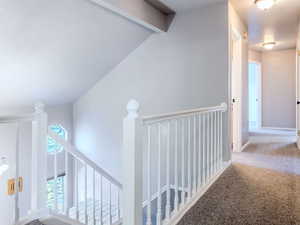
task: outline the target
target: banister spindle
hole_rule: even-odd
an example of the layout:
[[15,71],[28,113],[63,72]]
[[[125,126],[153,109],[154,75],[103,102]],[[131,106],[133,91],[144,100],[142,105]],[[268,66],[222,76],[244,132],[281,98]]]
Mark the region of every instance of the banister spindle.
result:
[[196,193],[197,188],[196,173],[196,164],[197,160],[196,153],[196,116],[193,117],[193,123],[194,121],[193,126],[193,195],[197,194]]
[[200,191],[200,189],[202,185],[202,176],[200,175],[202,175],[201,171],[202,163],[201,159],[202,161],[201,141],[201,114],[199,114],[198,117],[198,187],[197,191]]
[[84,221],[85,219],[85,224],[88,224],[88,204],[87,200],[88,202],[88,197],[87,182],[88,177],[86,176],[88,176],[87,171],[87,164],[84,164],[84,190],[85,190],[84,194],[84,198],[85,210],[84,209],[85,214]]
[[161,223],[162,210],[161,207],[161,125],[159,122],[158,127],[158,166],[157,173],[158,171],[157,177],[158,175],[157,190],[158,195],[157,202],[157,223],[155,224],[160,225]]
[[175,167],[174,165],[175,169],[175,179],[174,177],[175,185],[175,189],[174,206],[174,210],[175,212],[178,211],[178,120],[175,120]]
[[67,151],[66,150],[65,148],[65,176],[64,180],[65,178],[64,187],[64,211],[66,216],[68,216],[68,211],[69,207],[68,196],[69,190],[68,192],[69,182],[69,155]]
[[57,213],[58,207],[58,198],[57,183],[58,180],[56,179],[58,178],[57,173],[57,149],[55,149],[54,152],[54,161],[53,159],[54,167],[54,209]]
[[147,166],[147,199],[148,203],[147,208],[147,225],[152,225],[151,214],[151,126],[147,126],[147,161],[148,159]]
[[167,126],[167,159],[166,158],[167,162],[166,161],[167,165],[167,194],[166,211],[166,219],[170,219],[171,202],[170,181],[170,144],[171,134],[170,125],[170,121],[168,121]]
[[96,225],[97,224],[96,217],[96,187],[95,189],[96,181],[96,173],[94,168],[93,170],[92,185],[93,186],[92,189],[92,193],[93,209],[93,215],[92,222],[93,220],[93,225]]
[[181,207],[183,208],[185,201],[185,140],[184,136],[185,134],[184,130],[185,128],[184,123],[184,119],[182,119],[182,123],[181,130],[182,128],[181,139],[182,139],[181,142],[182,146],[181,147],[181,155],[182,159],[181,164],[181,181],[182,185],[181,196]]
[[192,193],[191,188],[192,188],[191,185],[191,171],[192,167],[191,160],[191,121],[189,116],[188,121],[188,164],[187,162],[188,170],[188,197],[190,200],[191,196],[191,191]]
[[75,196],[76,212],[76,219],[79,220],[79,165],[78,158],[77,160],[74,156],[75,164]]
[[216,127],[217,123],[217,112],[214,112],[213,126],[215,127],[213,127],[214,131],[214,159],[213,163],[214,167],[214,173],[218,172],[217,171],[217,125]]

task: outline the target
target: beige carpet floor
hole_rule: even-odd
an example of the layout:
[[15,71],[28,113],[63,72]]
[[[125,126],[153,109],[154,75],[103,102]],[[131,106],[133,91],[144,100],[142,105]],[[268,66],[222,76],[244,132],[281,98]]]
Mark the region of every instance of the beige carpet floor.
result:
[[291,143],[275,143],[271,144],[251,144],[243,153],[237,153],[233,155],[233,163],[194,206],[181,220],[177,225],[300,225],[300,150],[297,150],[296,145]]

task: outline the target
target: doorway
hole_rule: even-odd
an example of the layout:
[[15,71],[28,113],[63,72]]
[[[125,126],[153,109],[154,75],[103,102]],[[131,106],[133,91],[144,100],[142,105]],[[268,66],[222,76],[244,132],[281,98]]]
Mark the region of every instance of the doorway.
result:
[[248,85],[249,85],[248,89],[249,93],[249,129],[250,131],[260,129],[261,127],[261,64],[257,62],[251,61],[253,62],[249,62],[249,68],[248,66],[249,74],[249,80]]
[[241,151],[242,145],[242,38],[241,34],[234,29],[232,29],[231,36],[231,127],[232,145],[232,149],[235,153]]

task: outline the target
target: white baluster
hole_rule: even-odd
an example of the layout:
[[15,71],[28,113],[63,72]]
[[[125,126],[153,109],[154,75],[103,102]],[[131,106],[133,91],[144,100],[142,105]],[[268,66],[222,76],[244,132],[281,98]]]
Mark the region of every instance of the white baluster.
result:
[[210,141],[211,145],[210,146],[210,163],[209,161],[210,167],[210,178],[212,177],[213,173],[213,148],[214,144],[213,139],[213,112],[211,112],[210,115]]
[[196,174],[196,164],[197,160],[196,153],[196,116],[194,116],[193,133],[193,194],[196,194],[197,187]]
[[79,164],[78,159],[74,157],[75,163],[75,189],[76,211],[76,219],[79,220]]
[[117,207],[118,213],[118,221],[120,221],[121,217],[121,213],[120,209],[121,211],[120,204],[120,191],[118,188],[117,193],[117,200],[118,204],[117,202],[118,205],[118,209]]
[[171,202],[170,189],[170,138],[171,134],[170,127],[170,122],[168,122],[167,127],[167,134],[168,132],[167,141],[167,163],[167,194],[166,211],[166,218],[169,219],[170,219]]
[[221,167],[220,162],[220,155],[221,151],[220,142],[220,132],[221,134],[220,129],[220,117],[221,113],[222,112],[218,111],[218,121],[217,119],[218,123],[218,129],[217,127],[218,131],[218,169],[219,171]]
[[192,167],[191,160],[191,125],[190,116],[188,119],[188,164],[187,162],[188,170],[188,197],[190,200],[192,192],[191,189],[192,188],[191,185],[191,171]]
[[142,207],[143,197],[143,159],[142,126],[142,122],[138,115],[139,104],[136,100],[132,100],[127,104],[127,108],[128,116],[124,119],[123,128],[123,148],[122,152],[123,172],[123,197],[122,201],[123,205],[123,225],[128,225],[143,224],[143,217],[142,219],[143,212]]
[[87,171],[87,164],[84,164],[84,184],[85,194],[84,198],[85,206],[85,224],[88,224],[88,197],[87,182],[88,177],[86,176],[88,176]]
[[207,146],[206,150],[207,148],[206,153],[207,157],[206,162],[206,179],[208,182],[209,178],[209,172],[210,166],[209,168],[210,163],[209,165],[210,155],[210,115],[208,112],[207,117],[207,136],[206,134],[207,138],[206,137],[207,141]]
[[185,202],[185,141],[184,137],[185,133],[184,130],[185,128],[184,123],[184,119],[182,119],[182,135],[181,133],[182,138],[181,145],[182,143],[181,149],[182,147],[181,153],[182,153],[181,157],[182,155],[181,170],[182,168],[181,174],[182,182],[181,180],[182,184],[181,199],[181,207],[183,207]]
[[223,167],[223,113],[221,113],[221,129],[220,127],[221,135],[220,134],[221,141],[221,164],[222,162],[221,166]]
[[112,195],[111,184],[109,181],[109,224],[112,225]]
[[175,189],[174,206],[174,210],[175,212],[178,211],[178,120],[176,120],[175,123],[175,167],[174,165],[175,169],[175,179],[174,177],[175,185]]
[[92,180],[93,178],[92,182],[93,180],[92,185],[93,185],[92,190],[93,207],[93,217],[92,222],[93,220],[93,225],[96,225],[96,192],[95,188],[96,180],[96,176],[95,169],[93,169],[93,176]]
[[103,225],[103,176],[100,176],[100,225]]
[[57,179],[58,175],[57,177],[57,149],[55,149],[54,152],[54,162],[53,160],[54,164],[54,210],[57,211],[58,211],[58,198],[57,183],[58,180]]
[[151,128],[149,125],[147,128],[147,135],[148,133],[147,142],[147,160],[148,158],[147,167],[147,197],[148,201],[147,212],[147,225],[152,225],[151,216]]
[[68,198],[69,190],[68,192],[69,176],[69,170],[68,165],[69,167],[68,159],[69,161],[68,153],[65,148],[65,176],[64,181],[65,179],[64,186],[64,211],[66,216],[68,216],[68,212],[69,206]]
[[202,185],[202,179],[201,175],[202,175],[201,171],[202,163],[202,155],[201,146],[202,148],[201,141],[201,114],[199,114],[198,117],[198,188],[197,190],[199,191]]
[[161,125],[159,122],[158,127],[158,168],[158,175],[157,190],[158,194],[157,203],[157,223],[155,224],[160,225],[161,223],[161,218],[162,214],[161,209]]
[[215,111],[213,115],[214,115],[213,123],[214,127],[214,159],[213,163],[214,167],[214,173],[216,173],[217,169],[216,165],[217,167],[217,135],[216,130],[217,132],[216,123],[216,113]]
[[205,125],[205,118],[206,114],[203,114],[202,117],[202,143],[203,141],[202,146],[202,184],[205,184],[206,180],[205,168],[206,164],[205,162],[206,156],[206,148],[205,143],[206,145],[205,139],[206,135],[205,130],[206,132]]

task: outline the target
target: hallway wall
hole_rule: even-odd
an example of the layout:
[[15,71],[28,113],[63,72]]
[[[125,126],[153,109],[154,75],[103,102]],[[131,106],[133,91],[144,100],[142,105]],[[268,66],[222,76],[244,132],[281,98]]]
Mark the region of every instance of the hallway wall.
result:
[[296,53],[294,48],[289,50],[271,51],[266,51],[262,53],[262,125],[264,127],[289,128],[295,128],[296,126],[296,79],[296,59],[295,57]]

